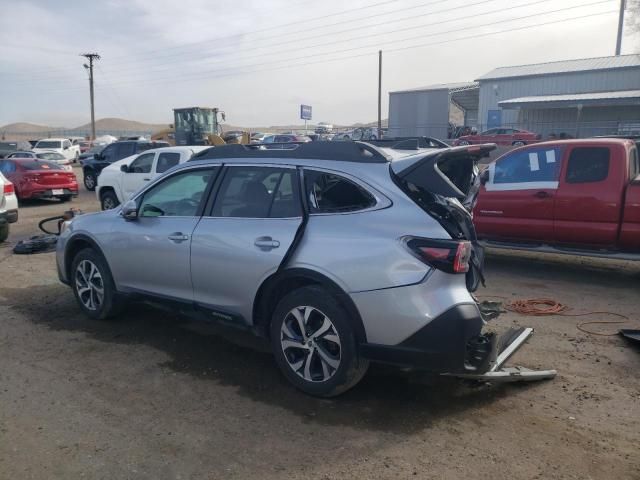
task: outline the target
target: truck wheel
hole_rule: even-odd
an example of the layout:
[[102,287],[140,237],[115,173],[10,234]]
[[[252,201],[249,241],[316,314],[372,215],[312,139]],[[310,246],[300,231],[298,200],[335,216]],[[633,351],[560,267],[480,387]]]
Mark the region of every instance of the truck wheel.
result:
[[85,171],[84,174],[84,184],[87,190],[90,191],[94,191],[97,184],[97,178],[94,172],[90,171]]
[[1,243],[7,240],[9,233],[9,225],[10,224],[6,223],[4,225],[0,225],[0,243]]
[[101,199],[101,206],[102,210],[110,210],[116,208],[120,203],[115,193],[111,190],[107,190],[100,195]]
[[293,291],[280,300],[273,315],[270,328],[271,342],[276,362],[282,372],[293,385],[304,392],[315,396],[328,397],[339,395],[357,384],[368,370],[369,361],[359,357],[354,329],[347,313],[334,296],[320,287],[312,286],[298,289]]

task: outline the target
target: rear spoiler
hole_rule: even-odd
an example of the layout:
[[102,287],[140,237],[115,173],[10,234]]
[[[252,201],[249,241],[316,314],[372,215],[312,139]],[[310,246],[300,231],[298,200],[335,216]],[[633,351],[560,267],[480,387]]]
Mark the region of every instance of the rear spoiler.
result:
[[450,161],[471,159],[475,162],[482,158],[489,156],[490,152],[497,148],[496,144],[484,144],[455,147],[403,158],[391,163],[391,171],[400,179],[408,181],[421,188],[433,193],[447,197],[452,197],[462,200],[466,198],[466,193],[462,192],[439,168],[438,164],[446,160]]

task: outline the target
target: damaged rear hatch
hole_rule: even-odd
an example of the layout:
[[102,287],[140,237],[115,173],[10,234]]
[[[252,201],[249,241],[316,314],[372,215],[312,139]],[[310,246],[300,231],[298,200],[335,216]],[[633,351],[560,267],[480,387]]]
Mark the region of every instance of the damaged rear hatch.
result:
[[467,288],[472,292],[476,290],[483,279],[484,249],[478,242],[470,211],[471,211],[478,189],[478,162],[496,148],[496,144],[488,144],[448,148],[440,150],[430,150],[410,155],[395,155],[390,167],[392,176],[397,185],[423,210],[438,221],[441,225],[454,240],[469,240],[473,248],[469,271],[467,275]]

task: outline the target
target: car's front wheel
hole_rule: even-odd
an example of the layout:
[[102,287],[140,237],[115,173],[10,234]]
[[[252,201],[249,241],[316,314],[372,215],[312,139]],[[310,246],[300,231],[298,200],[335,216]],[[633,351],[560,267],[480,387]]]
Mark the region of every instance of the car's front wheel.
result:
[[359,357],[354,329],[347,313],[334,296],[321,287],[312,286],[298,289],[285,296],[278,304],[272,318],[271,327],[271,342],[276,361],[282,372],[293,385],[308,394],[324,397],[331,397],[344,392],[358,383],[367,371],[370,362]]
[[74,257],[71,268],[71,283],[77,302],[85,314],[94,319],[105,319],[117,314],[120,309],[121,304],[117,296],[112,276],[107,264],[100,254],[90,248],[82,250]]
[[97,183],[97,178],[94,172],[89,170],[88,170],[84,172],[84,184],[86,189],[90,191],[94,191],[96,187]]

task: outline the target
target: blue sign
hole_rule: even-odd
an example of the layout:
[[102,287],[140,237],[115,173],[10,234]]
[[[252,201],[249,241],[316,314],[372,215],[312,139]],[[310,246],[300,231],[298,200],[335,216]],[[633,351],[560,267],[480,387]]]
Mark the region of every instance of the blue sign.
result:
[[500,127],[502,126],[502,110],[489,110],[487,117],[487,127],[488,129]]
[[312,118],[312,107],[308,105],[300,105],[300,118],[304,120],[311,120]]

